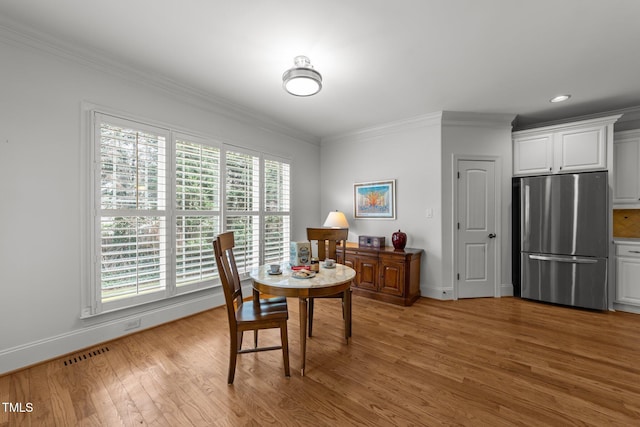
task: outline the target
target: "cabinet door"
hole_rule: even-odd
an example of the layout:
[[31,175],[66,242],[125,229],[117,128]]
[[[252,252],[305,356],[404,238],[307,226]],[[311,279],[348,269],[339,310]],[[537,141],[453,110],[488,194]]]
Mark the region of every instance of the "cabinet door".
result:
[[631,258],[619,257],[617,259],[616,296],[617,301],[623,303],[636,305],[640,306],[640,258]]
[[555,135],[554,148],[555,172],[570,172],[590,170],[605,170],[607,165],[606,158],[606,126],[596,126],[594,127],[561,131]]
[[348,254],[347,254],[345,259],[343,264],[355,270],[357,270],[356,266],[357,262],[357,258]]
[[381,270],[380,292],[400,296],[404,296],[405,270],[405,263],[400,261],[384,260],[381,261]]
[[542,134],[532,136],[525,136],[514,139],[514,175],[548,174],[552,171],[553,161],[553,142],[552,133]]
[[614,142],[614,162],[613,166],[614,180],[613,188],[614,192],[613,204],[636,204],[640,203],[640,168],[639,164],[640,158],[640,136],[633,138],[623,138]]
[[362,256],[357,258],[356,279],[356,286],[363,289],[378,290],[377,280],[378,270],[378,258]]

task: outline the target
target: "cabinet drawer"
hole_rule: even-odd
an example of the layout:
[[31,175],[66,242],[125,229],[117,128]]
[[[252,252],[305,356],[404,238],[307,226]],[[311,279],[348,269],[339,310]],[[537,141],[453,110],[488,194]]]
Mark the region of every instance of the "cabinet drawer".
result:
[[636,257],[640,258],[640,245],[624,244],[616,244],[616,255],[620,257]]

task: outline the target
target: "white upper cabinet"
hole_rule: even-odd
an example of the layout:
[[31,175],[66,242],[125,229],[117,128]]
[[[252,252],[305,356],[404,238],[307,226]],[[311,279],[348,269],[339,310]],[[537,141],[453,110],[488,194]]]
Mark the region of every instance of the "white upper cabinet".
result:
[[559,132],[555,135],[554,144],[555,151],[554,159],[558,161],[553,163],[557,172],[569,172],[589,170],[601,170],[607,168],[606,149],[606,125],[602,125],[594,127],[582,129],[577,129]]
[[614,188],[614,205],[618,205],[622,204],[626,206],[631,204],[640,205],[640,130],[631,130],[633,131],[616,132],[614,138],[614,147],[613,151],[614,155],[613,163],[614,181],[613,190]]
[[527,135],[513,139],[514,145],[514,174],[527,174],[525,175],[551,173],[553,168],[553,134],[549,134],[533,135],[534,136]]
[[566,173],[581,171],[602,170],[607,170],[607,141],[612,139],[613,131],[613,124],[621,115],[607,117],[515,132],[513,134],[514,175],[528,175]]

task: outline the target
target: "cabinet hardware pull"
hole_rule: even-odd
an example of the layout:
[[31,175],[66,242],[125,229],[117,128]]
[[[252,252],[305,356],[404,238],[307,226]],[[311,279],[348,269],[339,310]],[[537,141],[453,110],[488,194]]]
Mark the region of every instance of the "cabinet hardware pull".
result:
[[640,251],[634,250],[629,250],[630,253],[636,253],[640,254]]

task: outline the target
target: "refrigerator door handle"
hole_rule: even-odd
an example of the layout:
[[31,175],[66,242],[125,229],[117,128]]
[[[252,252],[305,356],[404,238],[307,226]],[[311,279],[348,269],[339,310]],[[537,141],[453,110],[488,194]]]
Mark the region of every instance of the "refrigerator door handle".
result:
[[530,254],[529,257],[531,259],[545,261],[553,261],[569,263],[580,264],[592,264],[597,263],[597,259],[587,258],[566,257],[554,256],[540,255]]

